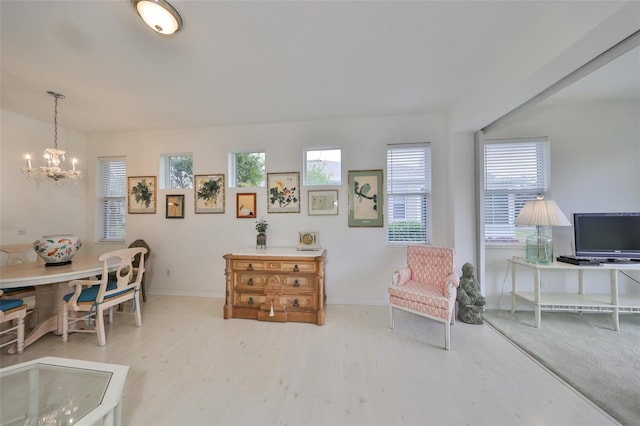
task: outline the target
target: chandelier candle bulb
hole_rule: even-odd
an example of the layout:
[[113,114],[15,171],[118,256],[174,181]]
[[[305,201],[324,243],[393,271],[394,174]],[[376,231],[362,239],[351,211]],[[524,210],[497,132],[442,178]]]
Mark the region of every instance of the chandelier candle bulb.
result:
[[26,154],[25,157],[27,161],[27,168],[30,169],[32,168],[31,159],[31,158],[30,154]]

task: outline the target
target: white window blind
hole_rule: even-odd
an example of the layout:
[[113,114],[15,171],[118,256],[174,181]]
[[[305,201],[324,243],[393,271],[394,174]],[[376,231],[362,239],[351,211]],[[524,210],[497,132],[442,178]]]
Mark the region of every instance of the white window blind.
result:
[[431,152],[429,143],[420,143],[418,144],[391,144],[387,146],[387,192],[388,226],[387,239],[390,244],[431,243]]
[[538,194],[544,194],[548,189],[550,176],[549,143],[547,138],[529,138],[513,140],[487,140],[484,146],[484,214],[485,242],[524,242],[525,238],[533,232],[534,227],[516,227],[515,220],[525,203],[530,200],[535,199]]
[[119,157],[117,158],[99,158],[98,163],[97,188],[99,220],[97,222],[99,227],[98,232],[98,239],[101,241],[122,241],[125,239],[126,225],[126,195],[127,190],[126,181],[126,163],[124,158]]

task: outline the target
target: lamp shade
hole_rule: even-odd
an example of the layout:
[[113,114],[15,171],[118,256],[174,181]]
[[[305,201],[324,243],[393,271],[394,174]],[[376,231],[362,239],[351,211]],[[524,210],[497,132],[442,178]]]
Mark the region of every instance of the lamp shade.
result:
[[542,199],[531,200],[527,202],[520,212],[515,223],[519,225],[556,226],[571,226],[570,222],[558,206],[555,201]]

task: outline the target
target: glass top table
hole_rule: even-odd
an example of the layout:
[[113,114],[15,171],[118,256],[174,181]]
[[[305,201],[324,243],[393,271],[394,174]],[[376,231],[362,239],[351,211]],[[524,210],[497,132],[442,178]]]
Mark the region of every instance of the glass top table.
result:
[[0,387],[2,394],[0,401],[0,425],[89,425],[101,420],[104,425],[120,425],[121,411],[121,395],[128,370],[127,366],[51,357],[47,357],[0,369]]

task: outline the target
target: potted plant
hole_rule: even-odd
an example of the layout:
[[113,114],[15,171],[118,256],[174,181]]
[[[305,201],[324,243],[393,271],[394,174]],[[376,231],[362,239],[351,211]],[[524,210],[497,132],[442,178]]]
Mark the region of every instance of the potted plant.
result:
[[262,218],[257,221],[256,222],[256,230],[258,231],[257,240],[257,245],[256,243],[257,248],[266,248],[266,231],[268,227],[268,225],[267,221],[263,218]]

